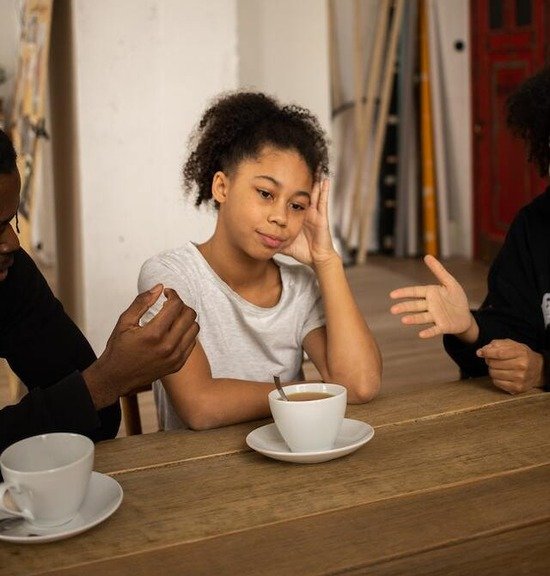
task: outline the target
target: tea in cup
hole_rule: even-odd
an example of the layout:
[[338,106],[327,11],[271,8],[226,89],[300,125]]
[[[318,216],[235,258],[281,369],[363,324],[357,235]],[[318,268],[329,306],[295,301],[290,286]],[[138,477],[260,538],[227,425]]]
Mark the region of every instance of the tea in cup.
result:
[[292,452],[313,452],[329,450],[333,448],[344,418],[347,402],[347,391],[345,387],[337,384],[327,383],[302,383],[284,386],[284,390],[289,401],[282,399],[277,389],[269,393],[268,398],[271,411],[277,429]]
[[[75,517],[84,500],[92,472],[94,456],[94,443],[88,438],[79,434],[67,433],[51,433],[31,437],[15,443],[4,450],[0,456],[0,468],[4,481],[0,485],[0,510],[13,516],[22,516],[34,525],[45,527],[65,524]],[[17,508],[7,505],[8,495]]]

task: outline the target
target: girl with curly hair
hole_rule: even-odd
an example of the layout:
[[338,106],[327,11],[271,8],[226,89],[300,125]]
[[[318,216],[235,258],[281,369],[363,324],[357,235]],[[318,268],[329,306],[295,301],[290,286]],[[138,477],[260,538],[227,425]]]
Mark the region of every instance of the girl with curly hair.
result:
[[[183,170],[185,190],[196,193],[196,205],[212,203],[218,212],[214,235],[202,244],[189,243],[151,258],[142,267],[138,284],[142,291],[160,282],[177,290],[182,299],[196,311],[200,330],[197,344],[183,369],[154,384],[159,421],[163,429],[179,428],[206,429],[266,417],[270,414],[267,394],[274,388],[273,375],[280,376],[282,383],[301,380],[302,351],[306,352],[324,380],[345,385],[350,403],[363,403],[373,398],[380,388],[381,360],[377,345],[351,293],[340,257],[333,247],[328,221],[328,155],[326,138],[316,118],[307,110],[297,105],[283,105],[261,93],[239,92],[222,96],[204,112],[192,141],[192,150]],[[289,263],[277,257],[280,253],[294,258],[298,263]]]
[[[503,246],[490,268],[488,279],[488,294],[479,310],[471,311],[463,288],[434,257],[426,255],[425,262],[438,280],[438,285],[408,287],[395,290],[389,295],[395,299],[406,298],[410,300],[393,305],[390,311],[394,314],[406,313],[401,322],[408,325],[429,324],[418,334],[425,339],[444,333],[444,344],[447,351],[460,368],[462,377],[473,377],[489,374],[495,386],[513,394],[539,387],[550,391],[550,186],[545,191],[519,212],[510,227]],[[550,159],[550,65],[525,81],[510,97],[507,104],[507,122],[512,132],[525,140],[529,159],[537,168],[542,176],[548,175]]]

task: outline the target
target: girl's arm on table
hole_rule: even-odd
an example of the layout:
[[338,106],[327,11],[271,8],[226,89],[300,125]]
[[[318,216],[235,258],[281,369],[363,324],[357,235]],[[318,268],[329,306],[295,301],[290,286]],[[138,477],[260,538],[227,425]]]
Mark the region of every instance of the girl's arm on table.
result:
[[312,331],[305,338],[303,344],[305,350],[321,374],[324,381],[342,384],[348,389],[348,402],[353,403],[364,403],[375,397],[379,391],[382,371],[382,361],[378,346],[359,309],[350,288],[341,259],[335,252],[333,257],[315,267],[320,288],[326,319],[326,326]]
[[162,383],[178,415],[191,429],[200,430],[213,428],[267,417],[271,415],[267,395],[275,386],[270,382],[260,383],[252,381],[226,378],[213,378],[209,362],[201,345],[198,340],[184,367],[178,372],[163,378]]
[[341,259],[334,248],[328,222],[328,179],[314,186],[302,231],[291,246],[284,252],[301,262],[310,265],[314,270],[318,280],[326,318],[326,327],[311,331],[304,339],[303,346],[324,380],[344,385],[348,390],[348,398],[351,403],[361,403],[372,399],[379,392],[382,368],[382,360],[377,344],[358,307],[349,285]]

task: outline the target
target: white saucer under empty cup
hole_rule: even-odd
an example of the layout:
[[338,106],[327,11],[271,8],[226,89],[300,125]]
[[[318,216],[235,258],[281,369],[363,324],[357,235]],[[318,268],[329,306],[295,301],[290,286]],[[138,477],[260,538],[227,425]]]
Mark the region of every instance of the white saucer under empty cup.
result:
[[[344,418],[347,402],[347,391],[345,387],[337,384],[327,383],[303,383],[299,384],[284,385],[284,390],[290,401],[282,400],[278,390],[271,391],[268,396],[271,411],[276,427],[291,451],[299,453],[325,451],[333,448]],[[291,399],[311,395],[320,397],[312,399]]]
[[[85,498],[92,471],[94,458],[94,443],[88,438],[79,434],[67,433],[51,433],[31,437],[20,441],[8,447],[0,456],[0,467],[4,481],[0,486],[0,510],[11,515],[24,517],[32,524],[39,527],[58,526],[70,522],[77,514]],[[18,509],[14,509],[6,503],[7,492]]]

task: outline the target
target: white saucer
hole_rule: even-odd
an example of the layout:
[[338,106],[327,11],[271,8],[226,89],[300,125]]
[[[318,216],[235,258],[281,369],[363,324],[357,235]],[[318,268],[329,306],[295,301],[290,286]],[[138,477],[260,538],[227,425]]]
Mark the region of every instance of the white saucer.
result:
[[247,435],[246,442],[250,448],[271,458],[284,461],[299,463],[317,463],[327,461],[347,455],[366,443],[374,436],[374,429],[368,424],[361,421],[345,418],[333,449],[324,451],[312,452],[291,452],[279,433],[274,423],[257,428]]
[[18,543],[43,543],[67,538],[83,532],[99,524],[115,512],[121,504],[123,496],[122,488],[117,481],[109,476],[96,472],[92,472],[86,497],[76,517],[64,525],[46,528],[39,528],[26,521],[17,524],[12,528],[0,533],[0,540]]

